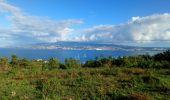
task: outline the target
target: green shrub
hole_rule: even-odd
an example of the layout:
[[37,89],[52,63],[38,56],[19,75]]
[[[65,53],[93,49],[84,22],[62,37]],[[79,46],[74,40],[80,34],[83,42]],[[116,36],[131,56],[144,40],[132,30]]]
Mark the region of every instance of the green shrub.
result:
[[108,68],[104,69],[101,73],[103,75],[109,76],[108,75],[114,76],[118,75],[119,71],[118,69],[112,68]]
[[102,63],[98,61],[94,60],[95,61],[91,60],[89,61],[88,61],[82,66],[84,67],[93,68],[102,67]]
[[52,58],[50,59],[48,65],[49,63],[49,69],[58,69],[60,67],[60,63],[58,59],[54,58]]
[[2,58],[0,58],[0,67],[8,67],[8,58],[4,57]]
[[18,57],[16,55],[12,55],[11,58],[11,62],[9,63],[13,66],[11,67],[18,67],[19,65],[18,61]]
[[23,67],[28,68],[31,64],[32,63],[28,60],[24,58],[25,59],[18,60],[18,63],[20,67]]
[[170,50],[168,50],[162,53],[159,53],[153,56],[154,60],[158,61],[162,61],[162,60],[170,62]]
[[[81,61],[77,60],[71,58],[69,59],[65,59],[65,68],[64,69],[76,68],[80,68],[81,66],[80,62]],[[64,66],[63,65],[63,67],[64,67]]]
[[48,60],[50,61],[43,61],[42,64],[42,70],[50,70],[59,69],[60,67],[60,61],[59,60],[55,58],[51,58],[51,59]]

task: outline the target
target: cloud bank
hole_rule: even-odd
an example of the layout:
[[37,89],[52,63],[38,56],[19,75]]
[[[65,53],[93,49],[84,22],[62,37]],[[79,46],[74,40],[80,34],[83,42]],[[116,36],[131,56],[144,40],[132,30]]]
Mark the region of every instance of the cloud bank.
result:
[[[20,38],[21,40],[24,36],[24,38],[29,38],[33,40],[39,40],[43,42],[50,42],[65,41],[67,40],[69,35],[74,29],[70,27],[73,25],[80,24],[83,22],[80,20],[64,20],[60,21],[50,20],[49,18],[36,16],[31,16],[26,14],[19,8],[9,4],[5,1],[4,0],[0,0],[0,13],[6,14],[10,14],[9,15],[5,17],[10,21],[11,27],[6,29],[4,29],[0,28],[0,38],[2,38],[10,41],[10,40],[12,41]],[[24,39],[23,42],[25,42]]]
[[10,45],[13,43],[21,42],[26,43],[30,41],[48,42],[67,41],[90,41],[101,42],[101,43],[105,42],[109,42],[114,43],[123,42],[125,43],[130,41],[130,42],[142,44],[142,43],[147,44],[157,41],[163,42],[167,41],[166,42],[170,41],[170,14],[168,13],[160,14],[156,14],[149,16],[142,17],[136,16],[138,17],[132,17],[128,22],[118,25],[99,25],[84,29],[75,29],[71,26],[75,25],[83,23],[82,22],[82,21],[77,19],[73,19],[58,21],[52,20],[46,17],[32,16],[22,11],[21,9],[10,4],[6,1],[4,0],[0,0],[0,14],[7,14],[6,18],[10,21],[11,26],[7,28],[1,28],[0,26],[0,42],[5,41],[5,43]]
[[164,14],[157,14],[149,16],[143,17],[134,17],[126,23],[118,25],[100,25],[92,27],[93,28],[85,29],[83,30],[81,35],[78,39],[78,37],[75,39],[82,41],[80,40],[87,41],[94,41],[113,42],[130,42],[143,43],[147,43],[157,41],[170,41],[170,14],[166,13]]

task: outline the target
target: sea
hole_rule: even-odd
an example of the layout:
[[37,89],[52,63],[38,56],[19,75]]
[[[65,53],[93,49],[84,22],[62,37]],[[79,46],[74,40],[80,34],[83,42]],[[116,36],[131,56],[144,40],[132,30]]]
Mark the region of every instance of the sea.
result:
[[133,51],[119,50],[115,51],[103,50],[55,50],[46,50],[24,49],[0,49],[0,57],[8,57],[10,60],[11,55],[16,55],[20,58],[23,59],[21,58],[31,59],[29,60],[40,59],[47,60],[51,58],[56,58],[60,60],[62,63],[67,58],[73,58],[81,61],[82,63],[87,61],[88,60],[92,60],[96,58],[96,57],[100,58],[101,57],[110,57],[108,56],[115,57],[130,56],[146,54],[153,55],[161,52],[163,51]]

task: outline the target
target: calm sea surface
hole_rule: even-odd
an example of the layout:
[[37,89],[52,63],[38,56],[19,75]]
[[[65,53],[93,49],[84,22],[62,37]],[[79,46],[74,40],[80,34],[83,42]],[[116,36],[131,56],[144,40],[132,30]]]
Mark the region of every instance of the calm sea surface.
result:
[[60,61],[64,61],[65,58],[71,58],[78,59],[82,62],[84,62],[91,59],[95,59],[97,57],[106,57],[113,56],[111,57],[126,56],[136,55],[145,54],[151,54],[151,55],[155,54],[159,52],[162,52],[160,51],[105,51],[89,50],[35,50],[19,49],[0,49],[0,57],[6,57],[10,58],[11,55],[15,54],[21,58],[34,59],[44,59],[46,60],[51,58],[52,57],[58,58]]

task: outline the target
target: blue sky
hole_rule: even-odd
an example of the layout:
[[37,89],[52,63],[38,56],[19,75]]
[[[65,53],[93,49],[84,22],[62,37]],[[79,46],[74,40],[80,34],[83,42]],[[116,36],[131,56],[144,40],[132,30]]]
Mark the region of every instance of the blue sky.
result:
[[80,19],[84,21],[85,21],[84,26],[91,26],[101,24],[118,24],[123,23],[135,16],[148,16],[154,14],[166,13],[170,12],[170,1],[168,0],[118,0],[8,0],[9,3],[21,8],[23,10],[28,13],[32,15],[41,16],[46,16],[52,19],[58,20],[73,19]]
[[126,45],[154,46],[169,46],[170,34],[170,0],[0,0],[0,42],[5,46],[20,44],[26,44],[42,42],[72,41],[84,41],[97,42],[104,43],[102,42],[113,43],[120,43]]

